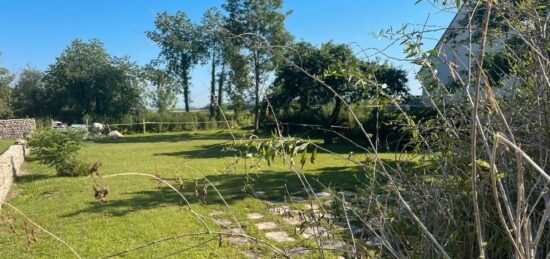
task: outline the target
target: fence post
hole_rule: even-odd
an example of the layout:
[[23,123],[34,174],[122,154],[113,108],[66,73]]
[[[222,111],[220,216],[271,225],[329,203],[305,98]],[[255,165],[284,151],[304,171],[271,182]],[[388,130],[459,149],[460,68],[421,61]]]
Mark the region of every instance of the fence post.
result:
[[146,119],[142,118],[143,132],[143,134],[146,134],[146,127],[145,120]]

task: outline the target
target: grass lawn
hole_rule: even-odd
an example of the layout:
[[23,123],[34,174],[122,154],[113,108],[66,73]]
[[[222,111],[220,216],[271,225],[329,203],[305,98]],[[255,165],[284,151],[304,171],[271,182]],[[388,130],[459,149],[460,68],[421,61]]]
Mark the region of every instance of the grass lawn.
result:
[[[163,179],[174,182],[177,174],[183,174],[185,181],[184,194],[196,211],[209,218],[209,212],[219,210],[227,213],[213,218],[232,220],[231,211],[243,226],[247,234],[266,240],[264,233],[253,226],[257,221],[247,219],[247,213],[257,212],[264,215],[264,220],[277,221],[279,230],[286,230],[297,241],[279,243],[269,241],[283,250],[295,247],[317,247],[312,239],[307,240],[294,233],[294,226],[288,225],[279,217],[269,213],[266,201],[284,201],[287,194],[304,197],[304,192],[295,174],[279,161],[270,167],[263,165],[257,170],[246,172],[244,160],[240,160],[234,173],[221,173],[222,169],[231,164],[235,158],[233,153],[223,151],[220,144],[227,143],[230,139],[229,133],[220,131],[129,136],[123,139],[98,141],[85,143],[80,153],[81,158],[89,162],[100,161],[103,165],[100,171],[102,175],[130,172],[154,174],[157,169]],[[155,179],[135,176],[117,177],[100,180],[110,187],[107,203],[103,203],[94,199],[92,189],[93,177],[64,178],[56,177],[53,169],[31,161],[23,165],[28,174],[17,179],[13,188],[19,194],[8,202],[23,211],[33,220],[69,243],[82,256],[88,258],[101,257],[149,242],[183,233],[198,233],[204,231],[203,225],[183,204],[177,194],[164,185],[159,190]],[[240,246],[223,242],[221,246],[217,235],[209,236],[201,235],[176,238],[126,253],[122,256],[131,258],[172,256],[184,258],[218,257],[223,258],[242,258],[244,250],[255,251],[263,256],[273,256],[272,252],[264,246],[252,243]],[[9,212],[15,218],[16,234],[10,232],[10,225],[5,221],[0,221],[0,258],[62,258],[71,257],[69,250],[60,243],[43,233],[38,231],[38,241],[29,248],[26,243],[22,218],[4,207],[2,216]],[[344,158],[320,152],[315,165],[308,164],[305,169],[310,180],[318,191],[324,190],[317,181],[336,189],[353,190],[355,185],[365,179],[364,174]],[[202,175],[207,176],[222,194],[229,206],[230,212],[212,188],[209,189],[206,205],[199,203],[195,193],[195,179],[202,179]],[[265,191],[265,196],[260,199],[253,197],[251,190]],[[383,159],[396,159],[396,154],[382,154]],[[205,219],[215,231],[221,228],[212,221]],[[308,257],[318,257],[314,252]],[[328,253],[329,257],[339,255]]]
[[12,145],[14,144],[14,140],[12,139],[0,139],[0,154],[1,154],[5,151]]

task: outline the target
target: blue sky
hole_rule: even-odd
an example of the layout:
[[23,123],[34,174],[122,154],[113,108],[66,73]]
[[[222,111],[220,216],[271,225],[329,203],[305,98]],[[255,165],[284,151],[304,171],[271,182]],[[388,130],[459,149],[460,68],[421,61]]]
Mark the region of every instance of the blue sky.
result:
[[[24,0],[10,1],[4,0],[0,6],[0,65],[16,72],[28,65],[44,70],[51,64],[63,49],[75,38],[86,39],[96,38],[102,41],[109,52],[116,56],[128,55],[141,66],[158,56],[158,48],[144,35],[145,31],[154,29],[153,21],[156,12],[174,12],[178,10],[184,11],[196,22],[200,21],[202,14],[208,7],[221,5],[224,1],[214,0],[49,0]],[[405,23],[424,24],[429,15],[428,25],[447,26],[455,14],[437,9],[425,0],[415,5],[416,0],[284,0],[284,10],[293,10],[286,22],[287,29],[298,40],[305,40],[317,45],[331,40],[337,43],[346,43],[363,48],[383,48],[390,42],[377,38],[373,34],[389,27],[399,28]],[[192,94],[193,106],[207,105],[209,80],[208,69],[199,67],[193,72],[192,85]],[[387,49],[387,54],[396,57],[403,57],[402,49],[399,45]],[[389,60],[395,65],[409,71],[414,68],[411,64]],[[418,93],[418,83],[411,80],[410,86],[414,93]],[[430,48],[435,45],[436,40],[428,40],[425,47]],[[429,36],[437,39],[442,32],[436,32]]]

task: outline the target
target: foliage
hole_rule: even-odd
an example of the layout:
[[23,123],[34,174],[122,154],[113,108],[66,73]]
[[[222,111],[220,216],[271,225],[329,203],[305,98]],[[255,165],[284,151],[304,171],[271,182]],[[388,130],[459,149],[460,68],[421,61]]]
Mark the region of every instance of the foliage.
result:
[[13,90],[13,106],[14,114],[19,117],[31,117],[42,116],[47,114],[45,99],[45,86],[43,80],[43,75],[41,71],[32,67],[25,67],[19,74]]
[[88,116],[98,117],[107,116],[115,118],[141,110],[143,106],[141,100],[142,88],[137,76],[139,71],[134,63],[130,62],[127,57],[120,58],[114,57],[107,53],[102,43],[96,39],[86,42],[79,40],[74,40],[61,54],[45,73],[44,79],[47,101],[50,114],[66,121],[73,122],[81,121],[83,117]]
[[277,62],[273,50],[265,46],[275,46],[279,47],[283,46],[292,39],[291,35],[287,32],[284,23],[287,15],[281,11],[282,7],[282,0],[229,0],[224,7],[229,14],[228,29],[232,35],[239,37],[237,47],[244,48],[251,69],[253,85],[252,99],[254,100],[254,128],[256,132],[259,128],[260,116],[260,89],[263,84],[268,78],[269,73],[274,69]]
[[0,67],[0,118],[5,119],[10,118],[12,115],[11,98],[11,84],[15,77],[8,69]]
[[159,57],[155,62],[165,64],[167,70],[177,81],[182,86],[175,89],[183,95],[186,113],[190,111],[190,71],[202,58],[206,53],[207,49],[205,45],[201,43],[201,35],[198,26],[194,24],[184,12],[179,11],[172,15],[165,12],[156,15],[155,21],[155,31],[147,31],[147,36],[157,44],[161,50]]
[[145,81],[149,82],[153,89],[147,93],[147,96],[150,101],[150,105],[155,108],[159,113],[163,113],[171,109],[175,108],[177,100],[176,93],[174,90],[173,81],[172,77],[164,71],[160,69],[155,68],[151,66],[146,66],[142,71],[141,76]]
[[89,167],[83,162],[76,158],[81,147],[81,143],[83,138],[83,133],[80,131],[72,130],[68,129],[63,131],[51,130],[52,129],[38,131],[32,134],[29,143],[32,149],[33,154],[40,162],[40,163],[55,167],[58,176],[78,176],[87,175]]

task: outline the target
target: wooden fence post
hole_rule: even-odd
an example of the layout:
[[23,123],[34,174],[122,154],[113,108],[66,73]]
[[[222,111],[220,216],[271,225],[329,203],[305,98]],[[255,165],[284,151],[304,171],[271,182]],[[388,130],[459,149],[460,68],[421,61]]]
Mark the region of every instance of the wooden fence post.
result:
[[143,134],[146,134],[146,125],[145,120],[146,119],[142,118],[143,130]]

